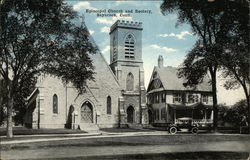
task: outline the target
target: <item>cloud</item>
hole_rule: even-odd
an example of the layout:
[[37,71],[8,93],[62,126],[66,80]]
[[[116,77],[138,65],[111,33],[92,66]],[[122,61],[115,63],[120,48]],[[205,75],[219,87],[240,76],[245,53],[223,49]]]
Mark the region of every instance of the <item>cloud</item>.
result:
[[91,30],[89,30],[89,32],[91,35],[95,33],[95,31]]
[[113,21],[111,20],[106,19],[108,18],[96,18],[96,22],[98,23],[105,24],[113,24]]
[[110,28],[106,26],[101,28],[101,32],[105,33],[109,33],[110,29]]
[[116,17],[108,18],[103,18],[99,17],[95,19],[97,20],[94,20],[98,23],[109,25],[111,25],[115,23],[118,19],[120,20],[133,21],[132,17],[120,17],[118,13]]
[[73,5],[73,9],[76,10],[80,10],[84,8],[89,9],[97,9],[93,7],[92,7],[90,3],[88,2],[78,2],[77,4]]
[[102,50],[101,51],[102,55],[103,54],[109,53],[110,50],[110,46],[109,45],[107,46]]
[[[129,5],[135,7],[137,7],[148,6],[148,2],[139,1],[141,2],[139,3],[136,1],[121,0],[117,1],[114,1],[116,2],[111,5],[114,6]],[[156,2],[153,3],[160,3],[156,1]],[[153,2],[152,0],[151,4]]]
[[184,40],[185,39],[184,36],[188,35],[192,36],[193,34],[188,31],[183,31],[178,34],[173,33],[167,34],[159,34],[159,37],[175,37],[179,39]]
[[156,44],[152,44],[154,45],[150,45],[150,47],[161,51],[168,52],[168,53],[171,52],[176,52],[177,50],[173,48],[171,48],[160,46]]

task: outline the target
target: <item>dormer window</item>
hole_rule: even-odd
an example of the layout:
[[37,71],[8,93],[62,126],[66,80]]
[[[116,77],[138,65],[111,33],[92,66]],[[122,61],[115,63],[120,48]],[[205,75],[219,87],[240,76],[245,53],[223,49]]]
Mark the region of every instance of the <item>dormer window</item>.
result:
[[125,52],[125,59],[135,59],[135,54],[134,56],[135,48],[135,41],[134,37],[130,34],[128,35],[127,36],[125,40],[125,48],[124,46]]

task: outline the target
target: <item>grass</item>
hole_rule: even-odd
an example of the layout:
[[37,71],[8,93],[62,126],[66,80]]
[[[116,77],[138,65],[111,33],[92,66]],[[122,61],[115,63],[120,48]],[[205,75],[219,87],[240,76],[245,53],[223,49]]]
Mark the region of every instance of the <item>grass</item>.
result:
[[232,141],[249,142],[250,140],[250,136],[224,135],[210,135],[202,134],[194,135],[190,134],[182,135],[179,134],[175,135],[165,135],[159,136],[149,135],[145,136],[139,135],[141,136],[125,137],[111,137],[105,138],[83,139],[80,140],[78,139],[67,140],[55,141],[39,142],[15,144],[11,144],[1,145],[1,149],[3,150],[18,149],[37,149],[41,148],[70,147],[84,147],[107,146],[126,146],[149,145],[166,145],[164,144],[170,145],[193,144],[199,143],[214,142]]
[[[190,152],[186,153],[181,152],[177,153],[179,152],[175,153],[171,153],[157,154],[146,154],[126,155],[118,155],[98,156],[93,156],[83,157],[85,156],[77,157],[68,157],[70,158],[64,157],[63,159],[82,160],[129,160],[142,160],[140,159],[149,160],[197,160],[245,160],[249,157],[249,153],[243,152]],[[53,159],[57,159],[57,158],[53,158]],[[62,159],[61,158],[58,158],[58,159]]]

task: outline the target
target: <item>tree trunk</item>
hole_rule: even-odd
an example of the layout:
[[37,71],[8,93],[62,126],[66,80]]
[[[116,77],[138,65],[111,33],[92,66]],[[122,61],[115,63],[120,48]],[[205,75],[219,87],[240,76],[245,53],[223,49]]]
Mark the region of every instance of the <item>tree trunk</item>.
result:
[[250,134],[250,100],[248,95],[247,99],[248,113],[248,134]]
[[217,100],[217,85],[216,87],[217,83],[216,76],[216,71],[212,71],[210,70],[211,77],[212,83],[213,104],[213,128],[214,132],[217,132],[218,130],[217,126],[218,116]]
[[10,92],[11,91],[9,91],[7,99],[7,138],[12,138],[13,136],[13,130],[12,117],[13,101],[13,97]]
[[248,112],[248,132],[250,135],[250,99],[247,87],[246,85],[242,85],[246,98],[247,102]]

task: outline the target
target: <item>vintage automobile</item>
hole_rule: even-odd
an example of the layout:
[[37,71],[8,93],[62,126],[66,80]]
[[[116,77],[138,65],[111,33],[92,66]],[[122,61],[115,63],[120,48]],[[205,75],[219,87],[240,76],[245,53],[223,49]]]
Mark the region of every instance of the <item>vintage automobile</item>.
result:
[[193,123],[193,119],[189,117],[181,117],[183,118],[178,118],[174,124],[169,124],[168,129],[169,133],[171,134],[175,134],[178,132],[176,131],[180,131],[187,130],[189,132],[194,133],[192,134],[197,134],[199,129],[197,124],[195,124]]

